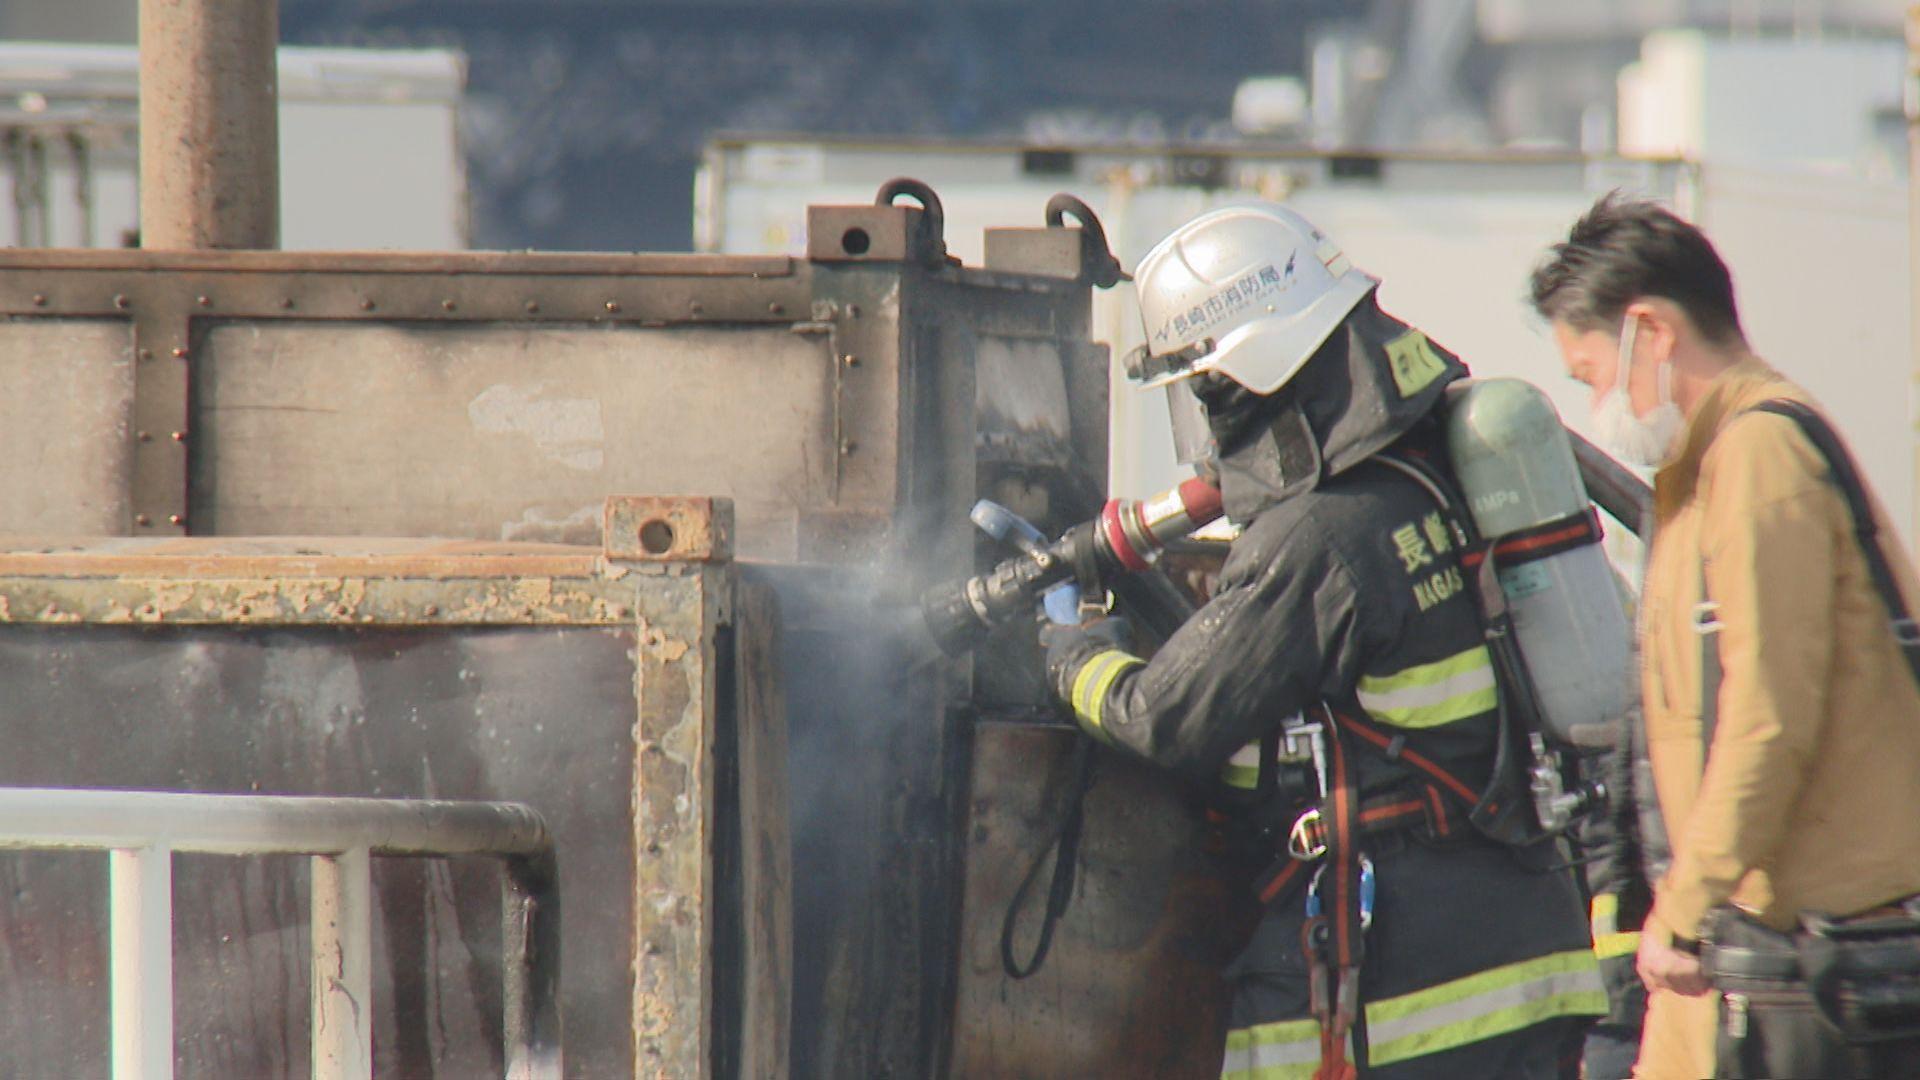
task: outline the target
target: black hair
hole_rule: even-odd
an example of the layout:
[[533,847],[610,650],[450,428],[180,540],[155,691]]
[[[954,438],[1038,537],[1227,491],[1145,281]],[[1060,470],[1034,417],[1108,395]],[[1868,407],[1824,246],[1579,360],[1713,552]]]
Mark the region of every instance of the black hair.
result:
[[1565,241],[1554,245],[1531,275],[1532,308],[1547,321],[1564,323],[1577,331],[1617,331],[1627,306],[1641,297],[1661,297],[1678,305],[1706,338],[1717,343],[1743,340],[1729,271],[1701,230],[1652,202],[1630,198],[1615,190],[1600,198],[1574,225]]

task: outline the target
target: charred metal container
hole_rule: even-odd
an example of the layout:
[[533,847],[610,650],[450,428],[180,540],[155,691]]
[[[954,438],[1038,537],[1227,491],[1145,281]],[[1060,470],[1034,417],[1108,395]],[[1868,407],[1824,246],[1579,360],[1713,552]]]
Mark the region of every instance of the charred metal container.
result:
[[[785,1068],[789,965],[786,748],[774,656],[775,612],[767,589],[742,582],[728,556],[728,506],[705,500],[610,499],[602,547],[400,540],[183,538],[49,543],[0,555],[0,725],[9,733],[0,784],[522,801],[548,817],[560,851],[562,1013],[568,1076],[657,1075],[777,1075]],[[176,1062],[181,1075],[286,1076],[305,1071],[308,1041],[302,860],[176,856]],[[373,1032],[380,1075],[500,1075],[499,887],[484,862],[375,862]],[[0,1039],[19,1075],[106,1075],[105,859],[65,853],[5,856]]]
[[[807,258],[663,255],[0,252],[0,532],[133,536],[449,537],[496,543],[598,544],[606,494],[699,494],[732,500],[737,553],[778,597],[780,698],[789,725],[793,878],[791,1070],[804,1076],[1075,1075],[1205,1075],[1215,1070],[1219,878],[1200,850],[1196,816],[1147,772],[1107,760],[1093,787],[1079,890],[1045,971],[1023,983],[1001,974],[996,935],[1010,899],[1062,814],[1059,777],[1076,735],[1057,724],[1031,633],[1003,634],[967,660],[948,661],[919,638],[915,599],[928,584],[974,574],[999,556],[971,533],[967,508],[989,496],[1055,532],[1099,510],[1106,472],[1107,350],[1088,341],[1090,246],[1074,227],[995,231],[984,270],[946,257],[938,201],[907,183],[882,190],[882,205],[810,208]],[[138,767],[82,769],[57,735],[19,763],[35,783],[155,783]],[[578,1025],[568,1001],[568,1061],[625,1061],[625,1035]],[[673,1076],[766,1074],[714,1051],[635,1065]],[[118,629],[125,660],[164,673],[192,647]],[[464,704],[434,732],[408,730],[421,752],[471,742],[485,723]],[[214,754],[171,785],[245,791],[254,774]],[[574,785],[555,782],[535,803],[560,825],[560,861],[591,858],[565,830]],[[0,617],[44,624],[14,632],[22,650],[63,639],[37,606],[15,602]],[[224,747],[239,716],[188,723],[194,747]],[[563,764],[549,729],[516,736],[511,752]],[[324,774],[356,789],[375,783],[371,758]],[[56,718],[84,714],[84,696],[46,703]],[[696,966],[707,979],[741,960],[707,955]],[[643,1033],[685,1020],[637,1015]],[[662,542],[641,529],[632,540],[644,555]],[[435,767],[432,794],[458,795]],[[568,891],[569,912],[595,902]],[[1015,925],[1028,941],[1036,910]],[[758,1031],[759,1019],[715,1018]],[[885,205],[901,193],[923,206]]]

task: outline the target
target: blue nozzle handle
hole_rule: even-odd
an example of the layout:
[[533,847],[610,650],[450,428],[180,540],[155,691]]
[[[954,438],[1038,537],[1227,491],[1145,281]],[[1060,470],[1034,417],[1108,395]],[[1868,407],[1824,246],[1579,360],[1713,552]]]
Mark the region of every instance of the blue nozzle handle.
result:
[[[1027,555],[1037,555],[1047,550],[1046,536],[1024,518],[998,503],[988,499],[980,499],[971,509],[970,518],[975,525],[997,542],[1012,544]],[[1062,626],[1077,625],[1080,621],[1080,590],[1074,582],[1064,582],[1048,590],[1042,597],[1042,608],[1049,621]]]
[[997,542],[1010,543],[1026,554],[1035,554],[1045,549],[1047,542],[1045,535],[1029,522],[1009,509],[989,499],[980,499],[971,509],[970,518],[975,525]]
[[1067,626],[1078,625],[1081,621],[1080,607],[1081,599],[1080,589],[1076,583],[1070,581],[1059,584],[1042,595],[1042,608],[1048,620],[1056,625]]

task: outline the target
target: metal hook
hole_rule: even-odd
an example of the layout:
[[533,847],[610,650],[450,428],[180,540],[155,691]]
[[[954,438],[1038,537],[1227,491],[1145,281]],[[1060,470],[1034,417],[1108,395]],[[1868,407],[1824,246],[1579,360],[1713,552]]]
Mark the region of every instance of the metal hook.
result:
[[1078,197],[1063,192],[1053,196],[1045,207],[1045,223],[1050,228],[1064,227],[1066,216],[1071,215],[1081,226],[1083,243],[1082,273],[1091,285],[1102,289],[1109,289],[1119,282],[1133,280],[1112,253],[1102,224],[1096,214]]
[[909,177],[896,177],[881,184],[875,199],[875,206],[891,206],[904,194],[919,203],[924,213],[923,235],[930,237],[930,242],[924,248],[926,262],[936,267],[947,263],[947,250],[944,238],[944,207],[939,197],[927,182]]

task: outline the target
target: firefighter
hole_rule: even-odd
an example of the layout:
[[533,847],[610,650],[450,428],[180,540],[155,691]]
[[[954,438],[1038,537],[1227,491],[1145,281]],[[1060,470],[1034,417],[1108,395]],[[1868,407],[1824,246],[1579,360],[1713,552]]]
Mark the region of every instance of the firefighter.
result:
[[[1637,1076],[1909,1076],[1920,1057],[1920,823],[1920,650],[1901,612],[1920,599],[1913,571],[1870,493],[1842,479],[1851,455],[1815,435],[1824,428],[1805,393],[1754,356],[1740,327],[1729,271],[1700,230],[1655,205],[1608,195],[1590,210],[1534,272],[1533,306],[1550,324],[1569,373],[1593,388],[1598,435],[1632,462],[1655,468],[1656,527],[1642,603],[1644,742],[1672,853],[1638,942],[1638,970],[1651,995]],[[1871,961],[1889,980],[1883,988],[1822,997],[1818,1018],[1807,990],[1811,967],[1845,949],[1833,920],[1866,913],[1884,950]],[[1881,1002],[1881,1019],[1905,1020],[1907,1032],[1856,1030],[1856,1046],[1842,1041],[1848,996]],[[1721,958],[1712,993],[1699,952],[1705,935]],[[1734,990],[1732,979],[1749,977],[1779,980],[1777,992]],[[1887,966],[1904,934],[1906,967]]]
[[1128,652],[1115,619],[1048,631],[1048,676],[1091,736],[1205,785],[1221,814],[1262,845],[1270,866],[1254,883],[1267,906],[1255,932],[1227,972],[1233,995],[1223,1077],[1552,1077],[1569,1074],[1590,1018],[1606,1013],[1578,887],[1557,843],[1513,845],[1484,836],[1472,817],[1515,792],[1486,797],[1497,757],[1501,692],[1446,512],[1405,466],[1446,469],[1438,410],[1446,386],[1467,373],[1458,359],[1377,306],[1373,280],[1301,216],[1275,205],[1215,209],[1175,231],[1142,261],[1135,276],[1149,343],[1126,363],[1136,380],[1169,387],[1182,456],[1216,475],[1230,520],[1241,527],[1210,601],[1146,663]]

